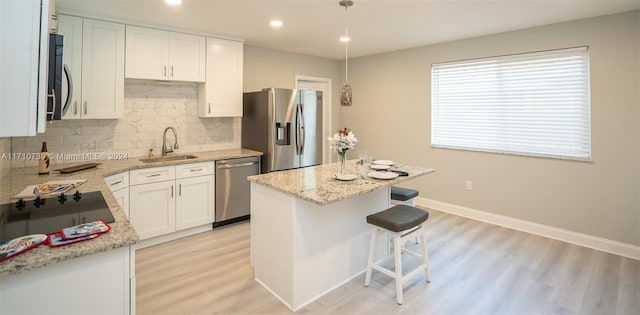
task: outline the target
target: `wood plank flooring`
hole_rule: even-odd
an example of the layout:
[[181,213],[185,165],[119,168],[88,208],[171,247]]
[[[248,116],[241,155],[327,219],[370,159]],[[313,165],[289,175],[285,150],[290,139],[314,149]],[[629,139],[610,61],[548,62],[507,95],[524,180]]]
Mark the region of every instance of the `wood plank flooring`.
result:
[[[295,313],[302,314],[640,314],[640,261],[635,260],[431,210],[426,232],[431,265],[432,283],[426,283],[423,274],[405,285],[403,306],[395,303],[394,280],[374,270],[371,287],[364,287],[364,273]],[[253,280],[253,270],[249,261],[249,223],[247,222],[141,250],[136,253],[137,297],[137,314],[289,314],[293,313],[265,289]],[[407,255],[404,259],[405,266],[420,263],[417,259]]]

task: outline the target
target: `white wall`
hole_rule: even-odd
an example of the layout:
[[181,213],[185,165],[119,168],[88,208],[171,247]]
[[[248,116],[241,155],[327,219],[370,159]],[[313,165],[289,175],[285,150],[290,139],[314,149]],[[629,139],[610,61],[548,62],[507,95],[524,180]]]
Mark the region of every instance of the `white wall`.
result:
[[[353,129],[360,140],[354,151],[365,150],[376,158],[393,159],[402,163],[436,168],[436,173],[413,181],[408,185],[420,190],[421,196],[440,201],[640,246],[640,135],[639,86],[640,58],[639,11],[595,18],[422,47],[349,60],[349,79],[354,92],[352,107],[340,107],[341,124]],[[593,162],[582,162],[430,148],[430,67],[432,63],[515,53],[580,46],[590,46],[592,134]],[[473,191],[465,191],[465,180],[473,180]]]
[[328,78],[332,80],[332,102],[333,106],[332,113],[332,119],[333,127],[330,129],[338,129],[338,118],[339,94],[342,79],[340,77],[340,62],[335,60],[324,58],[303,55],[246,45],[245,44],[244,55],[244,92],[258,91],[264,88],[270,87],[283,88],[295,88],[295,75]]

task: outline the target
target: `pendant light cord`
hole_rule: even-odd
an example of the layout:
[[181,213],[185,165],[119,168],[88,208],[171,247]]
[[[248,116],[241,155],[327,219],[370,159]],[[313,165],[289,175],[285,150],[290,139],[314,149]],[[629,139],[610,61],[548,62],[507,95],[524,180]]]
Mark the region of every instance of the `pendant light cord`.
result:
[[348,6],[345,6],[345,35],[347,39],[345,42],[345,81],[348,81],[348,44],[350,40],[348,33]]

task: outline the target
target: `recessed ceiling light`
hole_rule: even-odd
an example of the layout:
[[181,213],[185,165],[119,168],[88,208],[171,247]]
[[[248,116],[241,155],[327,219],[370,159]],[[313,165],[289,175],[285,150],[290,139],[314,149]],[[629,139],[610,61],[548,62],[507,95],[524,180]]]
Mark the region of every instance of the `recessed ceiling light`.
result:
[[279,20],[272,20],[270,23],[271,26],[274,27],[281,27],[283,26],[283,22]]
[[340,41],[343,42],[348,42],[350,41],[350,37],[346,36],[342,36],[341,38],[340,36]]
[[173,5],[180,5],[182,4],[182,0],[164,0],[166,4]]

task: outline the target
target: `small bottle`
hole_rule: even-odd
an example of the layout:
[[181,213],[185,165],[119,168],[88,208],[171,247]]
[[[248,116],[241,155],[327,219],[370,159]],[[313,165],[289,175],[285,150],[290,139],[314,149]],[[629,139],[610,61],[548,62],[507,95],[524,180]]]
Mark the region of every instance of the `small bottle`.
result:
[[47,150],[46,143],[47,142],[43,142],[38,166],[38,171],[40,175],[49,174],[49,169],[50,165],[49,154]]

